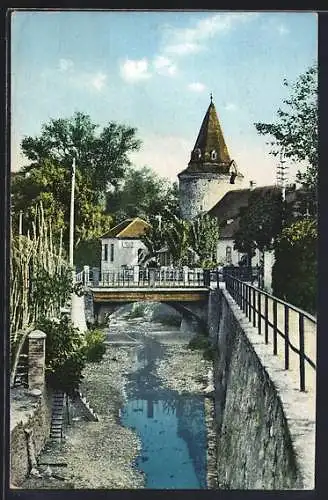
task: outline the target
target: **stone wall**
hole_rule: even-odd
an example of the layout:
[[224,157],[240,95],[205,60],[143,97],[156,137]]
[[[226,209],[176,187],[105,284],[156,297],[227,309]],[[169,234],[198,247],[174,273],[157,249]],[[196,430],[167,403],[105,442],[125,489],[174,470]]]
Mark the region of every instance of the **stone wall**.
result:
[[[218,487],[225,489],[312,489],[314,485],[315,413],[309,408],[310,396],[300,392],[283,368],[283,361],[272,355],[272,345],[267,345],[225,290],[221,290],[217,299],[217,307],[220,314],[219,329],[215,328],[216,319],[213,312],[209,317],[211,339],[218,349],[218,355],[214,362],[215,406],[217,433],[217,473]],[[212,301],[216,299],[212,293]],[[213,303],[209,310],[214,308]]]
[[11,487],[18,487],[29,473],[30,469],[30,465],[27,444],[27,435],[25,430],[30,431],[35,453],[37,457],[44,446],[50,433],[52,406],[52,391],[48,387],[41,396],[32,396],[27,393],[21,396],[21,402],[30,410],[25,412],[20,421],[13,423],[11,418],[10,455],[10,481]]
[[179,197],[181,217],[188,220],[195,218],[198,214],[209,211],[227,192],[236,189],[240,189],[244,187],[244,180],[236,177],[235,184],[230,184],[230,175],[205,173],[197,173],[197,175],[185,174],[179,177]]

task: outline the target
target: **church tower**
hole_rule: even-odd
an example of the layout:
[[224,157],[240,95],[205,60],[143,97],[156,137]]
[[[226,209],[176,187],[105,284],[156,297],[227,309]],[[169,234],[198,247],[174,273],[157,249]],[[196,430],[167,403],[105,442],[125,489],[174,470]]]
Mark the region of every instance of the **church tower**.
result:
[[193,149],[191,153],[191,157],[187,168],[178,174],[179,184],[180,214],[182,218],[190,220],[194,218],[201,213],[207,212],[229,191],[233,189],[241,189],[244,177],[237,169],[236,163],[230,157],[223,135],[215,107],[211,96],[211,101],[204,118],[196,141]]

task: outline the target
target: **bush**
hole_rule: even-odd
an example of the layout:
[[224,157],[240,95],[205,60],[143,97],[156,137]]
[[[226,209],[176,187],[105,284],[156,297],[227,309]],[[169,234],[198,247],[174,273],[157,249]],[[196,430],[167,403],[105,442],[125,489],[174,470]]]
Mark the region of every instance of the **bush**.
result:
[[208,338],[202,335],[197,335],[191,339],[188,344],[188,348],[192,350],[203,349],[205,349],[209,347],[210,345]]
[[283,230],[281,235],[275,245],[275,262],[272,272],[272,280],[273,294],[286,301],[311,313],[316,312],[317,274],[317,225],[316,221],[309,219],[304,219],[296,222]]
[[130,319],[144,316],[144,312],[145,308],[144,304],[136,304],[132,307],[134,308],[128,313],[127,317]]
[[84,349],[85,354],[87,362],[100,362],[102,359],[106,351],[106,347],[105,342],[106,337],[105,333],[99,330],[94,330],[86,332],[85,337],[86,345]]
[[63,390],[65,392],[69,393],[78,387],[82,378],[82,372],[86,362],[86,358],[84,350],[85,344],[84,336],[80,333],[78,329],[73,327],[68,317],[64,316],[59,320],[42,318],[37,323],[36,327],[41,330],[47,335],[46,340],[46,374],[49,381],[54,388]]

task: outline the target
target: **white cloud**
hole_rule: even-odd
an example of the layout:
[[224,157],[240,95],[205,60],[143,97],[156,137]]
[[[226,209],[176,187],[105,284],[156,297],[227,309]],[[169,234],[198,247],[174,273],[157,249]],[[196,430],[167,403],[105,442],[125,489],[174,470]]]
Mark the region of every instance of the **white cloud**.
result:
[[138,60],[134,60],[126,59],[124,63],[121,63],[120,68],[120,73],[122,78],[126,81],[132,83],[150,78],[151,74],[148,69],[148,62],[146,58]]
[[91,80],[91,84],[95,89],[99,91],[105,86],[105,82],[107,78],[107,76],[103,73],[99,72],[101,73],[97,73]]
[[233,111],[237,110],[237,105],[233,103],[229,102],[230,103],[227,103],[224,107],[225,110],[229,111]]
[[173,76],[176,74],[177,70],[177,66],[168,58],[164,56],[160,55],[159,55],[157,56],[156,56],[153,62],[154,67],[159,74],[164,75]]
[[188,89],[194,92],[203,92],[205,90],[206,86],[200,82],[193,82],[189,84],[188,85]]
[[177,55],[184,55],[198,52],[204,49],[205,45],[205,42],[217,34],[227,32],[237,24],[249,21],[258,16],[258,13],[219,13],[210,16],[197,22],[193,28],[180,28],[176,29],[169,26],[165,28],[164,39],[164,52]]
[[61,58],[59,61],[59,71],[64,72],[65,72],[73,68],[74,64],[72,60],[68,59]]

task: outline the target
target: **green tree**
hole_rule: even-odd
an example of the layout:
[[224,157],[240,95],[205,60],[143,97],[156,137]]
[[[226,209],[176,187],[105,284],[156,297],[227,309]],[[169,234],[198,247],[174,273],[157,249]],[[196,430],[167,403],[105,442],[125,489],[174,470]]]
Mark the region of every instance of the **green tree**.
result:
[[172,184],[166,179],[159,176],[149,167],[144,167],[140,169],[131,168],[127,171],[123,181],[114,191],[114,189],[107,193],[107,211],[115,216],[115,222],[117,223],[125,219],[138,216],[149,221],[154,215],[162,213],[164,207],[175,213],[178,211],[178,189],[176,183]]
[[[68,241],[70,213],[71,172],[63,166],[47,159],[28,171],[24,170],[17,173],[14,177],[12,183],[12,197],[13,227],[17,231],[19,211],[23,211],[23,234],[33,233],[33,222],[39,206],[42,203],[45,218],[50,221],[53,238],[59,240],[61,233],[65,249],[67,249]],[[75,204],[75,227],[74,242],[76,247],[81,249],[81,242],[92,240],[99,237],[111,227],[112,219],[105,211],[98,201],[96,193],[89,188],[84,182],[81,172],[78,171],[76,177]]]
[[185,265],[189,265],[193,258],[194,253],[191,248],[190,241],[190,230],[191,226],[189,221],[177,217],[176,215],[172,214],[171,220],[167,221],[165,231],[165,237],[168,248],[168,251],[172,258],[173,264],[178,267]]
[[213,267],[216,263],[217,246],[219,235],[219,230],[217,220],[205,214],[199,216],[191,222],[190,233],[190,244],[192,248],[197,256],[197,264],[201,266]]
[[272,272],[272,279],[273,293],[277,296],[311,313],[315,313],[316,307],[317,279],[317,221],[309,218],[296,221],[288,227],[284,228],[275,243],[275,262]]
[[283,101],[284,109],[278,109],[278,119],[276,123],[255,123],[256,130],[262,135],[268,135],[272,138],[268,143],[271,148],[271,154],[276,156],[281,152],[288,158],[297,163],[304,162],[307,170],[298,172],[297,177],[298,181],[304,186],[308,195],[306,201],[308,210],[313,214],[317,214],[317,188],[318,166],[318,96],[317,67],[314,65],[298,78],[296,82],[292,83],[284,80],[284,84],[290,91],[290,96]]
[[56,166],[61,165],[66,171],[70,171],[73,157],[77,160],[77,170],[81,175],[83,182],[88,188],[97,193],[104,193],[109,186],[116,187],[125,174],[127,167],[131,165],[128,154],[139,149],[141,143],[136,137],[136,129],[131,127],[111,122],[98,132],[99,126],[93,123],[89,115],[77,111],[71,118],[52,119],[42,126],[41,133],[38,137],[25,137],[22,142],[22,151],[30,162],[23,170],[27,172],[38,167],[45,159],[50,160]]
[[243,253],[247,253],[250,260],[255,254],[257,248],[261,253],[263,259],[263,252],[272,248],[273,240],[281,232],[283,220],[283,205],[280,191],[276,190],[263,193],[255,191],[250,196],[248,207],[242,209],[240,216],[239,227],[234,236],[234,248]]

